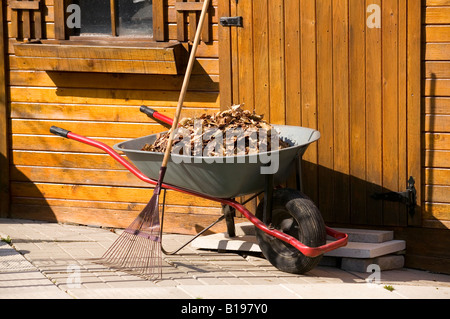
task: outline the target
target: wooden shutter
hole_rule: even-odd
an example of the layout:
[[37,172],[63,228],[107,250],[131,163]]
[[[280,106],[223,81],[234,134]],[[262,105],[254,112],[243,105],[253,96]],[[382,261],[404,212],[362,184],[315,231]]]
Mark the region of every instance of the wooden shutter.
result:
[[165,41],[167,40],[167,36],[165,30],[165,15],[164,0],[153,0],[153,36],[154,40],[159,41]]

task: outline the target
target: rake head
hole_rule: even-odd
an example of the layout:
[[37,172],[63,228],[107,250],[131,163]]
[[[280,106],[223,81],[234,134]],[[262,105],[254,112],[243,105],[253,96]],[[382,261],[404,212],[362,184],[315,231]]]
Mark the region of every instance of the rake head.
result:
[[155,192],[152,198],[145,208],[123,233],[118,238],[97,262],[114,269],[120,270],[152,280],[156,280],[161,279],[162,275],[161,236],[161,231],[159,217],[159,192]]

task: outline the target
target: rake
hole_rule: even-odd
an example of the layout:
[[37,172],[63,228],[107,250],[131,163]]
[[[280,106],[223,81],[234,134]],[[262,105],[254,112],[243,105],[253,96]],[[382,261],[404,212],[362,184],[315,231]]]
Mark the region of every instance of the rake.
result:
[[119,237],[97,262],[113,268],[122,270],[129,273],[136,274],[151,280],[157,280],[162,278],[161,233],[159,210],[159,197],[168,162],[170,157],[175,130],[179,121],[190,78],[195,60],[195,56],[199,42],[201,32],[209,5],[210,0],[204,0],[200,17],[180,94],[168,144],[160,170],[159,175],[158,182],[154,190],[153,195],[148,204],[133,222],[122,233]]

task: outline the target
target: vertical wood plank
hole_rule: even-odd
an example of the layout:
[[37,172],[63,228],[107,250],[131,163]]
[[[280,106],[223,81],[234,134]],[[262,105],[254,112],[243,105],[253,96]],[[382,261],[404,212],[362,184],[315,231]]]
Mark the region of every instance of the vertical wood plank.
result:
[[[398,5],[399,16],[398,19],[398,76],[398,128],[398,154],[399,158],[398,171],[398,180],[399,188],[402,192],[406,188],[409,177],[407,169],[407,159],[408,155],[407,144],[407,79],[408,75],[407,64],[407,4],[408,0],[399,0]],[[408,215],[407,206],[399,206],[399,215],[402,224],[407,225],[408,223]]]
[[11,10],[11,37],[14,38],[19,38],[20,34],[19,29],[19,14],[18,10]]
[[[31,17],[30,10],[22,10],[22,30],[23,38],[26,39],[31,39]],[[22,0],[25,1],[29,1],[27,0]]]
[[333,138],[334,126],[333,115],[334,111],[333,102],[333,37],[332,8],[334,0],[316,0],[317,33],[317,94],[318,120],[318,128],[321,133],[321,137],[318,142],[318,161],[319,165],[318,172],[318,181],[319,185],[318,202],[319,208],[326,222],[335,222],[334,197],[334,176],[333,172],[334,162],[334,149]]
[[239,87],[240,85],[239,93],[240,97],[238,102],[245,105],[243,107],[252,111],[254,108],[254,95],[253,60],[253,16],[252,1],[243,1],[238,4],[239,11],[239,15],[243,17],[244,26],[237,31],[239,51],[238,62],[241,67],[239,69]]
[[0,4],[0,217],[4,218],[9,216],[10,195],[9,188],[9,168],[8,121],[9,114],[8,109],[8,104],[6,86],[7,86],[6,79],[6,57],[5,52],[7,52],[7,38],[5,24],[5,18],[6,4],[2,1]]
[[[229,27],[224,27],[219,25],[219,70],[220,104],[221,110],[224,110],[231,106],[232,102],[232,97],[231,58],[231,31]],[[219,17],[224,16],[230,16],[230,5],[229,0],[219,0],[218,7],[218,13]],[[183,29],[183,34],[179,34],[177,35],[185,39],[184,30],[184,26]],[[178,30],[180,26],[178,23]],[[184,24],[184,18],[183,20],[183,26]]]
[[333,2],[333,67],[334,95],[333,93],[334,105],[334,169],[336,173],[335,180],[335,204],[336,213],[340,222],[350,222],[349,205],[349,135],[349,104],[348,85],[349,81],[348,68],[348,0],[342,0]]
[[153,0],[153,36],[154,40],[159,41],[166,41],[165,22],[164,1],[165,0]]
[[[397,0],[384,0],[382,10],[382,59],[383,63],[382,68],[383,81],[382,86],[382,97],[383,113],[382,117],[383,125],[382,129],[383,135],[382,162],[383,160],[383,191],[399,191],[398,178],[398,37],[398,4]],[[383,225],[399,225],[399,204],[387,201],[383,201]]]
[[349,72],[350,76],[349,81],[350,128],[350,185],[351,207],[351,219],[352,223],[359,224],[365,223],[367,219],[366,212],[366,159],[365,155],[366,143],[366,133],[365,129],[366,117],[366,99],[365,84],[366,72],[365,63],[366,47],[365,30],[366,22],[365,15],[366,9],[364,0],[349,0]]
[[[244,67],[239,67],[239,103],[243,104],[243,108],[251,111],[255,110],[254,91],[254,66],[253,43],[253,11],[254,1],[243,1],[238,3],[238,8],[239,16],[243,16],[243,27],[237,29],[239,52],[239,65]],[[247,203],[246,206],[250,211],[256,211],[257,205],[257,198]],[[243,196],[240,201],[246,201],[249,196]]]
[[[399,0],[398,37],[399,41],[398,46],[398,124],[398,163],[398,179],[399,187],[402,191],[406,187],[408,178],[407,171],[407,114],[406,110],[407,106],[407,4],[408,0]],[[407,224],[407,220],[408,218],[406,206],[399,206],[399,215],[402,220],[402,224]]]
[[205,17],[205,21],[202,29],[201,40],[206,43],[210,42],[211,38],[210,31],[211,22],[210,15],[211,4],[206,13]]
[[271,107],[270,122],[273,124],[285,124],[286,119],[285,116],[286,112],[285,105],[285,70],[284,31],[284,0],[269,0],[269,5],[268,9],[269,15],[269,63],[270,85],[270,109]]
[[66,38],[65,17],[65,0],[54,0],[54,27],[55,39],[59,40],[63,40]]
[[265,119],[270,119],[269,82],[269,62],[268,49],[269,45],[268,32],[268,0],[260,0],[257,5],[253,5],[253,39],[254,71],[254,90],[255,110],[260,114],[264,114]]
[[35,39],[39,40],[43,38],[43,27],[42,12],[42,8],[46,5],[41,0],[39,4],[39,9],[33,12],[34,26],[34,39]]
[[112,36],[118,36],[117,29],[117,5],[116,0],[110,0],[111,16],[111,32]]
[[[198,22],[198,16],[196,11],[192,11],[190,12],[189,13],[189,39],[190,41],[194,41],[196,30]],[[188,0],[188,2],[196,2],[196,0]]]
[[[177,40],[182,42],[186,41],[186,20],[186,16],[184,11],[177,11],[176,15],[177,21]],[[220,13],[223,8],[221,10],[221,6],[224,4],[220,4],[221,3],[225,1],[220,1],[219,4],[219,12],[219,16],[223,16]],[[178,0],[175,2],[184,2],[184,0]],[[223,32],[220,40],[221,42],[223,39]],[[224,28],[219,29],[220,30]],[[218,31],[221,32],[223,31]]]
[[[371,198],[372,193],[381,193],[382,177],[382,159],[381,155],[382,145],[382,115],[381,111],[382,107],[382,78],[381,67],[382,63],[381,38],[381,28],[370,28],[366,26],[366,140],[367,142],[366,147],[367,189],[366,187],[367,194],[366,198],[367,220],[370,225],[382,225],[382,203]],[[369,2],[381,6],[381,0]],[[366,0],[366,4],[370,3]]]
[[[239,69],[240,67],[238,62],[239,52],[238,39],[238,35],[237,37],[238,32],[237,28],[231,28],[231,41],[232,73],[232,104],[240,104],[239,88],[240,90],[239,79]],[[238,5],[235,1],[231,1],[230,8],[230,16],[236,16],[239,14]]]
[[[407,22],[408,20],[407,64],[408,77],[407,80],[407,125],[408,171],[408,175],[414,177],[416,181],[417,197],[417,201],[420,208],[422,198],[421,191],[422,180],[421,175],[421,96],[421,29],[421,19],[422,9],[420,1],[408,1]],[[418,208],[413,216],[408,215],[408,224],[418,226],[422,225],[421,209]]]
[[[303,127],[317,129],[317,99],[316,50],[316,5],[315,0],[305,0],[300,2],[301,30],[301,81],[303,89],[301,91],[301,123]],[[306,194],[315,202],[317,202],[318,196],[317,173],[317,143],[313,143],[308,149],[303,158],[304,160],[302,167],[304,179],[303,182]]]
[[302,72],[300,58],[301,53],[300,34],[301,29],[300,14],[300,2],[297,0],[285,0],[285,24],[284,28],[285,36],[286,90],[286,124],[301,126],[301,76]]

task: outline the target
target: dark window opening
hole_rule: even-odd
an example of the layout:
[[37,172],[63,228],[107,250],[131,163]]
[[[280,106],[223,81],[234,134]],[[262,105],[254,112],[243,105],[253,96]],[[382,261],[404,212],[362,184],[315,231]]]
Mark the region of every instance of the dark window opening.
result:
[[79,4],[81,11],[81,28],[74,30],[74,35],[87,36],[96,36],[100,35],[132,37],[153,37],[153,10],[152,0],[76,0],[72,3]]

